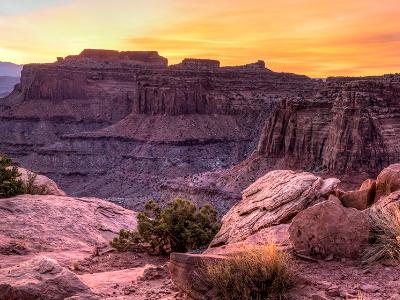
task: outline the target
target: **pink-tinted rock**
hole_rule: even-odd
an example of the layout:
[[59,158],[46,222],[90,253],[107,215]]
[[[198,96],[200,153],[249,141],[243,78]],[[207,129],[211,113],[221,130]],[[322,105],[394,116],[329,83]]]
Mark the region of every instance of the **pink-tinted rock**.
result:
[[61,190],[55,182],[47,177],[22,168],[18,168],[18,172],[22,175],[20,177],[23,182],[26,183],[32,178],[34,177],[33,185],[38,188],[44,188],[45,190],[49,195],[64,196],[66,195],[64,191]]
[[359,190],[355,191],[344,192],[340,195],[340,199],[343,205],[344,206],[350,208],[355,208],[359,210],[363,210],[369,207],[373,203],[375,199],[376,187],[376,181],[371,179],[366,179],[362,184]]
[[55,260],[44,257],[38,257],[10,268],[0,269],[0,299],[15,300],[24,300],[41,299],[58,300],[69,299],[69,297],[76,297],[73,299],[100,299],[100,297],[96,296],[75,274],[59,265]]
[[[77,198],[48,195],[23,195],[0,200],[0,247],[6,247],[12,242],[23,244],[31,253],[48,251],[59,252],[87,250],[92,251],[99,245],[106,244],[122,229],[136,229],[136,214],[133,212],[106,201],[94,198]],[[7,257],[0,256],[0,266],[7,262]]]
[[173,282],[191,298],[197,300],[205,300],[212,299],[212,292],[209,286],[202,280],[201,269],[205,264],[214,261],[222,260],[227,258],[220,255],[200,254],[201,255],[178,253],[172,253],[170,256],[170,260],[168,266],[171,276]]
[[84,49],[79,55],[73,56],[67,56],[64,60],[60,60],[61,62],[72,61],[76,60],[77,61],[85,59],[100,62],[108,62],[106,63],[115,62],[130,62],[150,64],[163,66],[167,67],[169,61],[165,58],[159,55],[157,51],[118,51],[114,50],[92,49]]
[[324,201],[306,209],[301,212],[293,219],[289,228],[290,239],[295,249],[299,253],[309,255],[313,255],[324,258],[328,256],[357,258],[368,242],[369,230],[367,215],[353,208],[346,208],[331,201]]
[[399,161],[400,133],[400,120],[399,116],[400,100],[400,76],[396,74],[378,77],[358,78],[328,78],[325,85],[311,98],[300,97],[284,99],[272,116],[266,123],[259,142],[258,151],[267,157],[274,157],[285,165],[301,166],[343,174],[366,172],[370,176],[375,176],[384,167]]
[[211,247],[243,241],[250,236],[265,228],[288,222],[301,211],[310,206],[320,201],[320,198],[327,198],[333,191],[339,182],[339,180],[332,178],[324,180],[310,173],[303,172],[297,173],[293,171],[285,170],[276,170],[268,173],[244,190],[242,200],[231,209],[222,219],[222,226],[219,232],[211,243]]
[[375,200],[377,201],[381,198],[390,194],[391,193],[400,189],[400,164],[393,164],[382,170],[380,174],[378,176],[376,182],[376,196]]
[[[0,100],[0,152],[7,154],[24,167],[34,170],[51,178],[69,195],[92,195],[124,202],[124,206],[136,209],[151,197],[161,201],[168,201],[177,194],[173,186],[170,190],[166,180],[227,168],[245,159],[253,149],[263,122],[270,114],[281,97],[288,95],[310,95],[320,83],[305,76],[272,72],[261,62],[247,66],[229,67],[218,67],[218,62],[207,60],[186,60],[183,67],[166,66],[166,60],[155,52],[98,50],[88,49],[78,55],[70,56],[53,63],[24,65],[21,82],[7,98]],[[222,203],[211,196],[201,201],[210,201],[217,205]],[[224,200],[224,212],[232,203],[232,199]]]

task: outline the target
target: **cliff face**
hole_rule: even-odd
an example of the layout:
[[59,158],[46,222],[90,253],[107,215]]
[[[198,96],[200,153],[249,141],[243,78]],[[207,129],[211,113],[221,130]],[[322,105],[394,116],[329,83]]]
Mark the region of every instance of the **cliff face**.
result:
[[362,79],[356,78],[348,82],[332,79],[327,82],[328,90],[310,99],[290,99],[282,102],[272,116],[262,132],[258,148],[259,153],[266,157],[284,158],[287,164],[299,167],[323,169],[338,174],[357,172],[365,172],[373,176],[381,169],[400,160],[400,75],[386,75],[381,77],[373,77]]
[[276,106],[272,114],[265,115],[263,128],[261,132],[256,151],[242,162],[228,169],[208,172],[185,178],[170,179],[162,187],[167,191],[181,192],[199,200],[210,199],[222,211],[229,209],[239,198],[241,191],[247,186],[271,170],[286,169],[313,171],[324,177],[333,176],[341,179],[341,189],[355,188],[363,180],[376,176],[381,169],[400,160],[400,74],[376,77],[356,78],[346,77],[330,78],[319,84],[313,95],[300,94],[283,97]]
[[36,64],[24,66],[21,82],[9,96],[0,101],[0,152],[5,152],[27,167],[45,174],[58,182],[67,193],[78,195],[92,195],[104,197],[123,198],[125,205],[133,208],[152,197],[160,198],[159,186],[164,180],[209,171],[219,170],[236,164],[247,157],[256,145],[262,123],[274,108],[280,99],[297,95],[311,96],[320,83],[303,76],[275,73],[265,68],[261,62],[241,67],[220,68],[212,61],[213,68],[209,68],[210,61],[196,60],[187,60],[179,66],[167,67],[167,60],[154,52],[125,52],[94,50],[85,50],[80,55],[60,58],[54,64]]

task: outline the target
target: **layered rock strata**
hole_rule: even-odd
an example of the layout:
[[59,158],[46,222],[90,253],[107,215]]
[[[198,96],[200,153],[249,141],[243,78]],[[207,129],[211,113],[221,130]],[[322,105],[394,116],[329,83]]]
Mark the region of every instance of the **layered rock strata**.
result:
[[[79,55],[63,58],[52,64],[34,64],[24,66],[20,83],[10,95],[0,101],[0,152],[6,152],[24,166],[40,172],[56,181],[68,194],[107,197],[133,208],[150,198],[171,197],[177,193],[160,191],[160,186],[167,179],[227,168],[246,158],[256,145],[262,124],[280,99],[297,94],[311,95],[320,83],[307,77],[269,71],[262,62],[253,65],[231,68],[216,67],[218,63],[200,60],[187,60],[179,67],[167,67],[167,60],[154,52],[126,52],[95,50],[85,50]],[[214,67],[202,68],[205,63]]]
[[386,75],[381,77],[359,78],[344,80],[328,79],[327,84],[336,85],[339,81],[343,85],[334,98],[322,93],[310,99],[290,99],[282,102],[269,121],[262,132],[257,152],[264,156],[272,156],[286,160],[288,164],[314,169],[322,169],[339,174],[354,172],[365,172],[374,176],[383,168],[400,160],[400,75]]

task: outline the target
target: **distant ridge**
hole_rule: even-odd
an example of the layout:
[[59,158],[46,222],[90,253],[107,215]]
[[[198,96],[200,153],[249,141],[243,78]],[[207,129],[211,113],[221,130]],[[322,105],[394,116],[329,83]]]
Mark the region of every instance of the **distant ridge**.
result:
[[22,65],[20,65],[8,62],[1,62],[0,60],[0,76],[17,77],[19,78],[21,75]]

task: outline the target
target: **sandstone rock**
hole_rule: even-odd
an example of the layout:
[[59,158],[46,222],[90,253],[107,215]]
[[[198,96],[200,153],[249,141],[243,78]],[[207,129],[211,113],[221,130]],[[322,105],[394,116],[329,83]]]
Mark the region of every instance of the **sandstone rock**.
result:
[[243,191],[243,200],[236,205],[223,217],[221,229],[212,242],[211,247],[242,241],[261,230],[271,226],[289,222],[298,213],[308,207],[318,202],[321,197],[327,198],[339,182],[339,180],[333,178],[324,180],[310,173],[297,173],[293,171],[281,170],[270,172],[258,180]]
[[157,51],[117,51],[113,50],[93,49],[84,49],[79,55],[73,56],[67,56],[64,60],[60,60],[60,62],[78,61],[84,59],[93,60],[99,62],[108,62],[106,63],[115,62],[122,62],[120,61],[129,62],[144,63],[148,64],[164,66],[166,67],[168,64],[168,60],[165,58],[159,55]]
[[400,189],[400,164],[393,164],[386,168],[381,171],[381,172],[378,176],[376,182],[376,201],[383,197],[388,195],[391,193]]
[[[9,96],[0,101],[0,152],[8,154],[21,165],[51,177],[69,195],[85,196],[89,195],[121,201],[126,207],[137,208],[150,198],[166,201],[177,194],[175,190],[169,189],[166,180],[229,167],[243,160],[253,151],[263,122],[270,114],[279,100],[287,95],[311,95],[320,83],[305,76],[283,73],[276,73],[261,67],[262,63],[252,66],[233,68],[216,67],[211,69],[166,67],[166,59],[159,56],[156,52],[93,50],[89,49],[51,64],[32,64],[24,66],[20,83]],[[212,195],[202,200],[212,201]]]
[[324,258],[330,255],[337,257],[342,257],[357,258],[361,251],[368,244],[369,227],[368,220],[365,214],[353,208],[346,208],[331,201],[325,201],[308,208],[301,212],[293,219],[289,229],[290,239],[296,251],[303,254],[314,255]]
[[355,191],[344,192],[340,195],[340,199],[342,203],[345,207],[351,208],[355,208],[359,210],[363,210],[370,206],[374,202],[375,198],[376,188],[376,181],[371,179],[366,179],[362,184],[359,190]]
[[334,203],[339,205],[343,205],[341,201],[336,196],[332,195],[330,195],[328,199],[328,201],[330,201]]
[[217,60],[203,59],[199,59],[187,58],[182,61],[181,65],[183,68],[192,69],[209,70],[218,69],[220,66],[220,62]]
[[[54,181],[45,176],[37,174],[36,173],[35,181],[34,179],[33,185],[37,187],[43,187],[49,195],[64,196],[66,195],[57,185]],[[23,168],[18,168],[18,172],[21,174],[20,179],[25,183],[27,183],[30,177],[35,175],[35,173],[31,171],[27,170]]]
[[271,242],[275,243],[279,249],[284,250],[290,250],[292,247],[289,238],[289,234],[288,230],[290,225],[288,224],[281,224],[270,227],[264,228],[253,234],[249,236],[245,239],[243,241],[230,243],[222,246],[208,248],[203,254],[221,255],[225,255],[229,253],[233,253],[244,247],[251,245],[257,246],[261,246],[267,244]]
[[178,253],[171,253],[170,260],[168,266],[171,276],[173,282],[191,298],[197,300],[205,300],[212,299],[212,291],[208,285],[201,278],[201,269],[204,264],[220,260],[227,259],[220,255],[215,255],[199,254],[201,255]]
[[393,192],[386,196],[382,197],[367,210],[367,212],[371,211],[372,210],[380,210],[386,208],[390,208],[388,209],[399,207],[400,209],[400,190]]
[[0,269],[0,299],[30,300],[33,299],[50,299],[54,300],[61,299],[66,299],[70,297],[79,297],[73,299],[100,299],[72,272],[60,266],[55,260],[44,257],[38,257],[10,268]]
[[267,157],[274,157],[281,160],[283,166],[300,166],[316,170],[326,170],[340,174],[365,172],[370,176],[375,176],[384,167],[399,161],[400,125],[399,111],[400,105],[400,75],[387,75],[381,77],[355,78],[329,78],[324,86],[311,98],[302,97],[286,98],[280,103],[278,108],[267,122],[262,132],[258,148],[259,153]]
[[[15,197],[0,200],[0,246],[6,247],[12,242],[17,242],[24,245],[33,253],[50,251],[54,254],[71,252],[77,257],[81,251],[93,252],[97,245],[107,244],[121,229],[136,229],[135,213],[106,201],[94,198],[77,198],[48,195],[22,195]],[[0,265],[4,266],[6,263],[10,263],[10,259],[6,256],[0,256]]]

